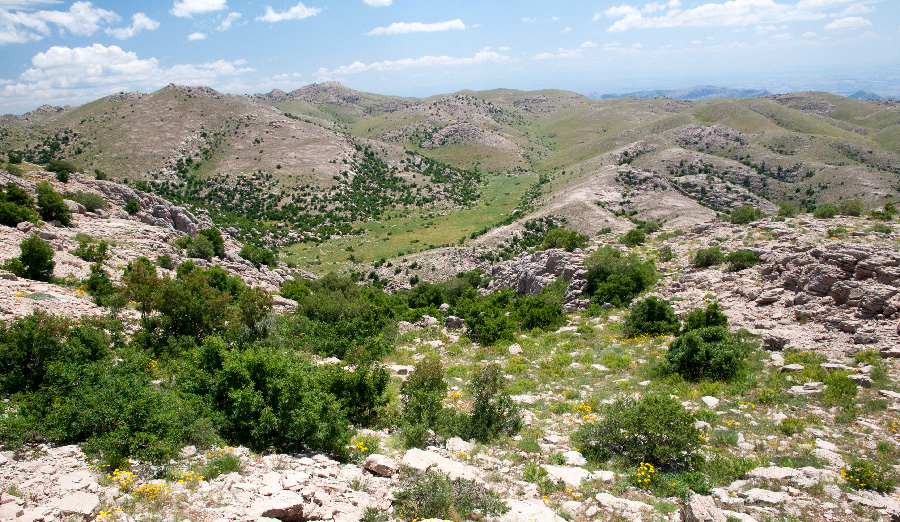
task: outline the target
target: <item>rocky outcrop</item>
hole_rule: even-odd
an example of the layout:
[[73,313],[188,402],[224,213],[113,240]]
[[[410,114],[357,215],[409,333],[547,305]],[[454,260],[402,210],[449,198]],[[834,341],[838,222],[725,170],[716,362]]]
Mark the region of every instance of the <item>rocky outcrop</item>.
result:
[[[570,282],[565,294],[565,304],[584,305],[579,299],[586,284],[584,262],[592,250],[577,249],[571,253],[561,249],[550,249],[531,253],[526,253],[499,265],[494,266],[490,275],[494,278],[488,287],[490,291],[507,288],[513,289],[520,295],[534,296],[561,277]],[[570,306],[566,308],[570,311],[579,308]]]
[[193,236],[201,229],[213,227],[213,223],[207,214],[203,213],[195,214],[182,207],[174,205],[161,197],[134,189],[114,182],[84,179],[82,182],[95,188],[106,197],[111,204],[124,207],[129,201],[136,200],[142,210],[136,214],[137,219],[146,224],[172,229]]

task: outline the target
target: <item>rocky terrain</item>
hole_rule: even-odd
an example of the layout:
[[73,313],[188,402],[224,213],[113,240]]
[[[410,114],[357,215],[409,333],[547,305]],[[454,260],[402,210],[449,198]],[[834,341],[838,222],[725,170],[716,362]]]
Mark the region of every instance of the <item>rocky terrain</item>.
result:
[[[65,185],[59,183],[48,173],[36,173],[28,180],[0,173],[0,183],[14,182],[33,193],[34,185],[41,180],[53,180],[56,190],[64,193],[80,191],[102,195],[110,205],[108,209],[92,214],[73,201],[67,201],[73,210],[72,226],[66,227],[45,223],[40,228],[26,222],[14,228],[0,225],[0,259],[5,260],[19,256],[19,244],[35,232],[54,248],[54,276],[72,283],[62,286],[19,278],[6,271],[0,278],[0,319],[24,316],[39,308],[55,315],[74,317],[97,314],[103,310],[94,305],[78,284],[90,274],[90,263],[70,253],[79,246],[79,238],[88,237],[109,242],[111,257],[107,263],[113,281],[119,281],[125,266],[141,255],[153,260],[162,255],[169,255],[176,266],[187,259],[182,251],[170,244],[176,237],[196,235],[198,230],[213,226],[208,216],[201,213],[196,215],[183,207],[176,206],[161,198],[112,182],[100,181],[77,174]],[[219,264],[232,275],[239,275],[247,284],[275,291],[290,277],[283,267],[271,271],[264,266],[259,269],[237,255],[243,245],[226,237],[226,258],[209,261],[192,259],[198,266],[207,267]],[[129,200],[137,200],[143,210],[131,216],[122,209]],[[174,276],[174,271],[158,268],[161,275]],[[290,306],[290,301],[278,298],[279,307]]]

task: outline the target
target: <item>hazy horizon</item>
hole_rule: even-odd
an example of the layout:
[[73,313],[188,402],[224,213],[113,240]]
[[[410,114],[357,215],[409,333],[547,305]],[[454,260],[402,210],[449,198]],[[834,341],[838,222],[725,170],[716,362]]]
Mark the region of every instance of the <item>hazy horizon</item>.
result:
[[152,92],[170,83],[208,86],[234,95],[264,92],[277,88],[288,91],[313,83],[336,80],[356,90],[391,95],[423,97],[460,91],[502,88],[529,90],[552,88],[584,93],[618,93],[708,85],[786,92],[815,89],[845,95],[861,89],[900,98],[900,6],[886,0],[713,0],[691,3],[674,0],[655,2],[571,0],[551,3],[528,1],[418,3],[401,0],[278,0],[264,7],[248,0],[153,0],[139,3],[110,0],[0,0],[0,65],[0,113],[20,114],[44,105],[77,105],[121,91]]

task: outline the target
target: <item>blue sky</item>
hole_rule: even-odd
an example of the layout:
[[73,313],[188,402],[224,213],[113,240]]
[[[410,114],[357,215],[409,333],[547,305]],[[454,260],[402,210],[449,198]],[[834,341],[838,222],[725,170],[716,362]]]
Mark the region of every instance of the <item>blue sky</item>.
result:
[[704,84],[771,89],[776,92],[810,89],[847,93],[862,88],[900,96],[900,3],[896,0],[717,0],[597,1],[569,0],[447,0],[440,2],[415,0],[273,0],[263,3],[235,0],[117,0],[0,0],[0,113],[21,113],[43,105],[81,104],[118,91],[153,91],[169,83],[205,85],[230,93],[266,92],[276,87],[288,91],[308,84],[334,79],[361,91],[422,97],[464,89],[518,88],[523,89],[557,88],[585,92],[607,93],[643,89],[669,89]]

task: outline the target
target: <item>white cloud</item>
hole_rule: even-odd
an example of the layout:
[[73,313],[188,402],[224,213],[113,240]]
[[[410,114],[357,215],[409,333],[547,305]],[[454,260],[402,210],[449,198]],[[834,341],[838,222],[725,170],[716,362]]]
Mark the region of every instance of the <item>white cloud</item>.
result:
[[872,25],[872,22],[867,19],[860,17],[845,17],[836,19],[824,27],[824,29],[829,31],[861,29]]
[[242,17],[242,14],[237,12],[230,12],[222,21],[216,30],[222,31],[226,31],[231,28],[232,24],[236,21]]
[[317,15],[323,9],[314,7],[307,7],[301,1],[298,4],[283,12],[276,12],[270,7],[266,5],[266,14],[255,19],[258,21],[272,22],[272,23],[291,20],[300,20]]
[[598,44],[591,41],[584,41],[579,47],[583,49],[595,47],[599,46],[598,45]]
[[131,26],[123,28],[107,28],[105,32],[114,37],[122,40],[130,38],[134,36],[143,30],[147,30],[149,31],[156,30],[161,24],[157,21],[153,20],[143,13],[135,13],[132,18],[133,21]]
[[693,45],[699,45],[703,43],[701,40],[694,40],[690,42]]
[[805,38],[813,37],[817,36],[817,33],[810,31],[808,31],[801,36]]
[[397,60],[388,60],[366,64],[358,61],[346,66],[341,66],[335,69],[320,68],[317,72],[320,81],[350,74],[355,74],[370,71],[393,71],[414,68],[420,68],[440,66],[452,66],[471,65],[490,62],[510,62],[510,57],[485,49],[478,52],[472,57],[430,56],[423,56],[419,58],[408,58]]
[[377,7],[381,7],[388,6],[392,5],[392,0],[363,0],[364,3],[370,6]]
[[193,41],[201,40],[205,40],[207,37],[207,35],[203,33],[199,32],[196,32],[189,35],[188,36],[188,40]]
[[451,30],[462,30],[466,29],[466,25],[459,19],[449,21],[432,23],[426,23],[414,22],[410,23],[402,22],[396,22],[387,27],[378,27],[370,31],[368,35],[389,35],[404,34],[418,32],[437,32]]
[[[608,8],[602,13],[595,14],[594,21],[604,18],[618,19],[606,30],[616,32],[646,28],[694,27],[742,27],[794,21],[806,21],[819,20],[829,16],[829,11],[855,2],[859,4],[859,0],[800,0],[795,3],[780,3],[775,0],[728,0],[721,3],[709,2],[682,11],[678,2],[670,2],[664,6],[648,4],[642,8],[625,4]],[[656,12],[660,14],[653,16],[644,16]],[[871,0],[862,0],[865,4]]]
[[175,16],[189,18],[194,14],[199,14],[227,9],[226,0],[176,0],[170,12]]
[[793,35],[790,33],[781,33],[773,35],[773,39],[778,40],[785,40],[792,39]]
[[508,46],[502,46],[497,49],[503,52],[506,52],[512,50],[512,48]]
[[522,19],[521,17],[521,21],[525,23],[532,23],[538,21],[534,18],[523,17]]
[[254,70],[241,60],[230,62],[222,60],[199,64],[180,64],[167,68],[162,68],[156,58],[141,59],[133,52],[128,52],[115,45],[109,47],[96,43],[91,46],[71,48],[56,45],[32,57],[32,67],[20,75],[17,81],[0,88],[0,105],[30,108],[48,102],[59,103],[80,103],[123,90],[153,90],[170,83],[214,86]]
[[[8,43],[20,43],[39,40],[51,34],[50,23],[79,36],[91,36],[99,29],[102,24],[117,22],[121,19],[115,12],[95,7],[89,1],[77,1],[70,6],[68,11],[57,11],[43,10],[34,12],[18,11],[13,12],[0,8],[0,45]],[[22,1],[15,4],[22,5]]]
[[571,27],[567,26],[565,26],[562,30],[561,32],[565,34],[571,32]]
[[29,9],[39,5],[50,4],[57,4],[61,2],[58,0],[0,0],[0,9]]
[[571,50],[560,48],[554,53],[548,52],[536,54],[533,58],[537,60],[558,59],[572,58],[576,58],[581,56],[581,51],[577,49]]

